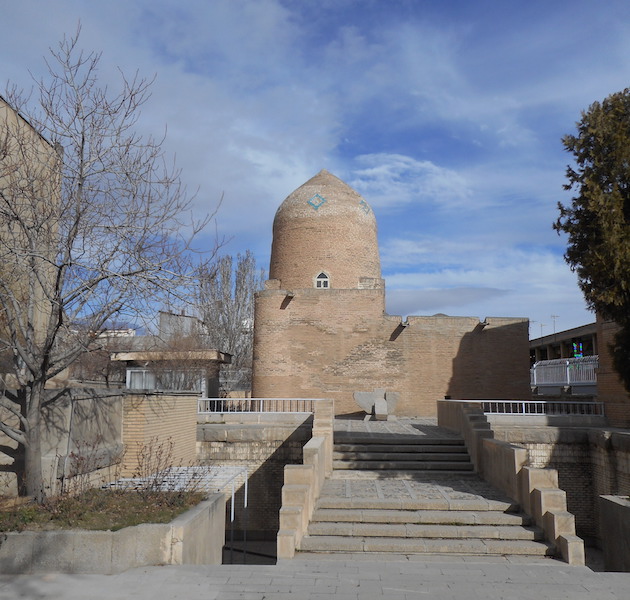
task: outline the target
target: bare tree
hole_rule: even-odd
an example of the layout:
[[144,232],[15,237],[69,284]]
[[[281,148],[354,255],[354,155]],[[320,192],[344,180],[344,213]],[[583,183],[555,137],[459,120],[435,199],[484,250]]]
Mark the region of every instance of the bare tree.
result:
[[220,257],[212,267],[201,269],[198,301],[200,317],[205,327],[208,343],[217,349],[232,355],[232,363],[222,369],[222,392],[227,394],[235,389],[247,389],[251,387],[251,372],[253,347],[254,293],[264,287],[264,271],[257,269],[254,255],[248,250],[244,255],[238,254],[235,262],[231,255]]
[[[134,131],[142,106],[148,100],[150,82],[137,76],[121,79],[121,90],[115,94],[97,82],[100,54],[79,51],[78,34],[62,40],[50,54],[47,77],[35,83],[36,102],[12,89],[0,105],[0,347],[5,368],[1,431],[17,444],[17,450],[2,447],[24,466],[23,492],[41,501],[45,498],[41,462],[40,427],[43,411],[64,392],[63,373],[81,354],[99,347],[98,333],[111,320],[152,313],[163,299],[173,295],[184,296],[197,267],[191,261],[190,243],[212,216],[197,221],[189,217],[190,202],[176,169],[167,163],[160,139],[144,138]],[[50,383],[62,379],[56,390]],[[206,261],[216,252],[215,245]]]

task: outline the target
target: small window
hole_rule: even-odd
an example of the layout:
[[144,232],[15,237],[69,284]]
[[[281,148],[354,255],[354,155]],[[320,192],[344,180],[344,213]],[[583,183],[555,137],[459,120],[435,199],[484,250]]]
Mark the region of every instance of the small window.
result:
[[329,288],[330,283],[328,275],[327,275],[323,272],[321,272],[316,278],[315,283],[315,287],[318,288]]

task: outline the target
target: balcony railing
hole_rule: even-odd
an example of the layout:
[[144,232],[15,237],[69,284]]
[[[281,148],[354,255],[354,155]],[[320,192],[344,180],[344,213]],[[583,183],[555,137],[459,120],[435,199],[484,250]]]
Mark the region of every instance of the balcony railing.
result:
[[487,400],[482,402],[483,410],[485,414],[533,415],[574,416],[604,416],[604,404],[600,402],[581,401],[501,401]]
[[314,404],[317,400],[313,399],[291,398],[200,398],[198,402],[198,414],[225,413],[311,413],[314,409]]
[[575,358],[569,358],[548,360],[536,362],[530,370],[531,378],[531,385],[536,386],[569,386],[592,385],[597,383],[596,370],[598,367],[598,355]]

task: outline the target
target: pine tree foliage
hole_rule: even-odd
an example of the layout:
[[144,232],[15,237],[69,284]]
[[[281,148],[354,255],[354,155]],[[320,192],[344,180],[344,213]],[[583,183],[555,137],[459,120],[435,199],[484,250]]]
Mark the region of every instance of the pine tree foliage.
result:
[[575,192],[570,205],[559,204],[560,215],[554,225],[555,230],[568,234],[568,245],[565,255],[566,261],[577,274],[579,284],[589,308],[609,320],[613,320],[621,327],[612,349],[615,367],[628,389],[630,389],[630,350],[624,342],[630,338],[630,89],[626,89],[591,105],[577,124],[577,134],[563,137],[564,148],[574,156],[575,164],[567,168],[565,189]]

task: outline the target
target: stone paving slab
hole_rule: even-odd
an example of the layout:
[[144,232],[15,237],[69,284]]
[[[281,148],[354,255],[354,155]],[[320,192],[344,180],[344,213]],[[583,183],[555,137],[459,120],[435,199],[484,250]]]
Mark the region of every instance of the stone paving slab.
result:
[[364,500],[395,500],[399,502],[409,501],[409,503],[431,501],[439,505],[432,508],[449,508],[459,510],[499,510],[506,511],[513,507],[514,502],[476,475],[442,474],[422,473],[410,474],[404,479],[382,478],[372,471],[372,477],[357,478],[352,474],[345,478],[342,472],[337,472],[336,477],[325,481],[320,498],[320,506],[333,507],[335,500],[359,501]]
[[422,436],[426,438],[452,439],[457,440],[462,439],[459,435],[446,429],[438,427],[436,418],[400,418],[383,422],[357,419],[336,418],[334,422],[335,438],[345,439],[348,434],[365,434],[367,438],[394,434],[398,436]]
[[113,600],[132,598],[136,600],[167,600],[176,598],[190,600],[285,600],[296,598],[303,600],[329,599],[340,600],[416,600],[421,597],[436,600],[544,600],[560,599],[583,600],[627,600],[630,596],[630,573],[596,573],[585,567],[575,567],[552,559],[508,557],[468,557],[344,554],[299,556],[272,566],[248,565],[150,567],[134,569],[118,575],[70,575],[14,576],[0,575],[0,600],[16,599]]

